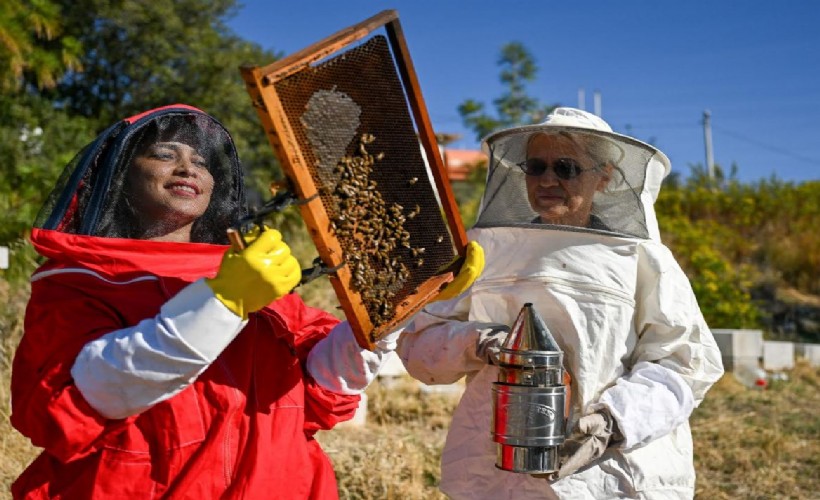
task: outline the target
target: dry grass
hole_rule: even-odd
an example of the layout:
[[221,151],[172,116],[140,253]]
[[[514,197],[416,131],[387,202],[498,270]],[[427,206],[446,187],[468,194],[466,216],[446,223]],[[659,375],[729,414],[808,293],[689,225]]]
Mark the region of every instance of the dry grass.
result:
[[713,388],[702,405],[694,413],[692,420],[698,478],[697,497],[707,499],[755,499],[784,498],[807,499],[820,497],[820,479],[817,474],[820,463],[820,421],[817,417],[817,411],[820,406],[820,369],[811,367],[802,359],[789,374],[789,381],[775,382],[765,391],[746,389],[730,375],[724,376]]
[[[815,414],[820,405],[820,370],[800,360],[786,382],[777,382],[764,391],[746,389],[730,374],[723,377],[714,387],[692,418],[697,476],[696,499],[759,499],[782,498],[807,499],[820,498],[820,480],[817,473],[820,457],[820,423]],[[438,465],[446,431],[448,416],[457,401],[452,396],[423,394],[407,380],[404,386],[388,390],[376,384],[368,390],[370,411],[367,428],[341,428],[321,435],[320,440],[333,458],[343,499],[407,498],[411,499],[444,498],[436,488],[439,477]]]
[[[775,383],[766,391],[748,390],[728,375],[717,383],[692,419],[698,480],[697,497],[704,499],[820,498],[820,483],[817,472],[820,460],[820,422],[816,414],[820,404],[820,370],[800,361],[789,373],[790,381]],[[334,462],[339,482],[340,494],[344,499],[436,499],[445,497],[436,489],[440,478],[439,459],[451,413],[457,402],[457,396],[423,392],[410,379],[401,379],[396,385],[374,384],[368,389],[369,411],[367,427],[359,428],[347,426],[319,434],[318,438]],[[0,499],[7,498],[10,484],[39,451],[9,426],[9,363],[22,329],[21,320],[27,294],[27,289],[13,290],[0,278],[0,350]]]
[[37,455],[38,451],[31,446],[27,440],[13,429],[9,423],[10,411],[10,365],[14,350],[22,334],[22,322],[24,309],[29,293],[28,287],[12,287],[4,280],[0,278],[0,328],[0,498],[10,498],[9,489],[11,484],[29,462]]
[[447,498],[436,489],[440,478],[439,461],[451,413],[459,398],[450,394],[423,393],[417,384],[406,378],[389,387],[377,382],[368,389],[368,408],[367,425],[363,428],[345,426],[320,434],[317,438],[330,456],[337,472],[340,496],[345,499],[385,499],[418,500]]

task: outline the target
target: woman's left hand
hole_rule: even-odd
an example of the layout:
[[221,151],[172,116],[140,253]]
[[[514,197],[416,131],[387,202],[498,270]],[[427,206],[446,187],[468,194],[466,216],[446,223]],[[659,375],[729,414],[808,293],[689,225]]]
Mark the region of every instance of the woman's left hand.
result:
[[485,264],[483,248],[475,241],[471,241],[467,244],[465,259],[457,275],[433,301],[448,300],[458,296],[468,289],[479,276],[483,270]]
[[575,429],[559,449],[560,470],[555,475],[555,481],[573,474],[581,468],[595,461],[602,455],[613,440],[616,430],[616,423],[607,410],[600,410],[583,417],[579,420]]

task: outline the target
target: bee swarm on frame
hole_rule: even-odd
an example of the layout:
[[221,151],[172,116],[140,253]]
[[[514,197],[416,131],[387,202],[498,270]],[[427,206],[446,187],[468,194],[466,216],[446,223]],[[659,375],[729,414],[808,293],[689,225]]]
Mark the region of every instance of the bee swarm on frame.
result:
[[[371,154],[367,147],[376,140],[374,134],[364,133],[360,138],[355,155],[342,157],[335,166],[333,172],[336,182],[332,188],[324,187],[325,192],[333,198],[335,206],[332,211],[330,225],[340,241],[351,276],[350,288],[359,293],[374,326],[378,326],[391,320],[395,316],[394,298],[410,278],[410,271],[398,256],[403,252],[409,252],[413,259],[412,265],[416,270],[423,265],[424,248],[413,248],[410,241],[411,235],[405,228],[405,223],[422,212],[418,204],[408,211],[398,203],[389,203],[383,198],[371,176],[375,167],[384,157],[384,153]],[[418,179],[414,177],[407,183],[411,186],[415,185]]]

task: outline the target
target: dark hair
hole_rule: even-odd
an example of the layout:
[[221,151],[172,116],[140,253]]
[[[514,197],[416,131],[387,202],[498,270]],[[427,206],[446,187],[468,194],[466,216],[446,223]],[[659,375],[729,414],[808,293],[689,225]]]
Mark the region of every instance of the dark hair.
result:
[[[191,242],[227,244],[226,229],[244,214],[244,205],[241,169],[232,140],[223,126],[207,115],[197,113],[164,114],[150,121],[126,138],[118,156],[109,187],[107,199],[95,232],[99,236],[141,239],[144,235],[139,223],[140,218],[128,200],[128,172],[133,160],[156,142],[179,142],[189,145],[205,158],[210,172],[214,180],[214,188],[208,207],[203,215],[194,223],[191,233]],[[115,151],[108,151],[109,155],[117,155]]]

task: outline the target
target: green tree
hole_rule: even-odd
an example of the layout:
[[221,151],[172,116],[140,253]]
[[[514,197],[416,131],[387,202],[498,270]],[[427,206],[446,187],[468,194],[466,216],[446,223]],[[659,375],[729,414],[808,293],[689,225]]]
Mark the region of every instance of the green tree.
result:
[[[120,119],[157,106],[181,102],[198,107],[220,119],[234,136],[250,187],[259,192],[281,173],[239,73],[241,63],[264,65],[274,61],[277,55],[242,39],[225,25],[235,9],[236,0],[158,0],[151,2],[128,0],[34,0],[19,2],[0,0],[0,63],[15,61],[2,75],[3,83],[20,82],[14,90],[0,94],[0,176],[0,243],[12,245],[13,262],[15,250],[26,246],[11,243],[21,240],[63,168],[79,150],[103,128]],[[46,55],[64,55],[66,47],[84,49],[60,65],[42,65]],[[299,218],[297,210],[282,216],[289,221]]]
[[[60,0],[66,8],[66,33],[79,39],[88,50],[82,55],[83,71],[72,72],[60,83],[58,99],[74,113],[100,120],[103,126],[130,114],[180,98],[199,98],[208,92],[222,94],[223,88],[202,88],[204,83],[213,83],[214,74],[223,69],[211,57],[230,49],[221,43],[229,36],[223,20],[230,13],[235,2],[231,0],[160,0],[152,2],[93,0]],[[236,76],[236,62],[231,69],[234,83],[242,83]]]
[[90,141],[94,135],[93,123],[84,118],[71,116],[63,110],[56,109],[51,102],[31,93],[21,92],[0,97],[0,156],[3,160],[0,166],[0,244],[10,246],[10,259],[9,270],[2,275],[11,280],[26,279],[35,262],[33,252],[25,243],[25,236],[65,165],[69,163],[82,145]]
[[510,42],[502,47],[497,66],[501,68],[499,79],[505,87],[505,92],[493,101],[495,116],[488,113],[484,104],[473,99],[467,99],[459,105],[458,110],[465,125],[476,133],[476,138],[480,139],[496,129],[516,125],[537,123],[543,120],[556,105],[543,105],[539,99],[529,95],[526,90],[526,85],[536,80],[537,66],[531,53],[519,42]]
[[59,3],[49,0],[10,1],[0,0],[0,159],[0,217],[0,244],[7,245],[11,249],[9,270],[3,272],[3,276],[14,281],[25,279],[34,262],[34,255],[25,243],[25,235],[63,165],[70,160],[75,148],[74,141],[88,135],[85,120],[70,118],[66,113],[55,108],[51,102],[40,94],[54,87],[67,71],[81,69],[79,58],[81,46],[77,39],[65,34],[62,12]]
[[234,136],[249,179],[249,186],[259,191],[281,173],[239,73],[239,66],[246,63],[264,65],[276,61],[277,55],[241,38],[229,29],[226,22],[235,12],[237,2],[233,0],[159,0],[148,2],[123,0],[112,2],[108,0],[59,0],[66,8],[66,32],[90,48],[81,57],[83,71],[72,71],[61,81],[54,98],[71,113],[95,120],[99,129],[127,116],[158,106],[176,103],[186,103],[200,108],[222,121]]
[[39,88],[48,88],[53,87],[66,70],[75,70],[80,68],[78,57],[81,49],[78,40],[70,36],[61,36],[63,27],[61,10],[59,4],[50,0],[0,0],[0,91],[10,93],[20,89],[26,83],[30,83]]

